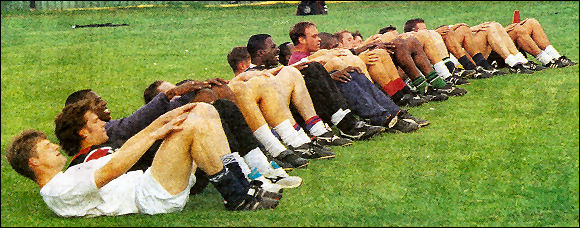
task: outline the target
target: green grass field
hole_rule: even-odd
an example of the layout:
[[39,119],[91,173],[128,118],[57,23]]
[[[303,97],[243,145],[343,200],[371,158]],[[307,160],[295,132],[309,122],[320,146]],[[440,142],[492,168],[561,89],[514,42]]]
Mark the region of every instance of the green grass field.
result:
[[[12,137],[23,129],[33,128],[42,130],[56,143],[53,121],[71,92],[91,87],[108,102],[114,118],[127,116],[143,104],[142,91],[154,80],[177,82],[183,79],[233,78],[225,57],[232,47],[245,45],[252,34],[269,33],[277,44],[289,41],[288,30],[293,24],[305,20],[315,22],[320,32],[334,32],[344,29],[361,31],[365,38],[391,23],[402,31],[404,21],[421,16],[431,30],[441,24],[466,23],[472,25],[494,20],[505,26],[511,22],[513,11],[519,10],[522,18],[533,17],[541,22],[553,46],[562,54],[579,63],[579,2],[360,2],[328,4],[329,15],[295,17],[296,5],[249,6],[233,8],[176,7],[95,11],[2,13],[1,90],[1,142],[2,146],[1,173],[1,226],[579,226],[579,76],[578,65],[561,69],[549,69],[529,75],[510,74],[506,76],[471,81],[470,85],[461,86],[469,91],[464,97],[453,97],[444,102],[429,103],[410,110],[413,115],[428,119],[432,125],[410,134],[387,134],[343,148],[334,148],[337,156],[334,160],[312,161],[307,169],[295,170],[290,174],[302,177],[305,183],[299,188],[285,190],[280,206],[276,210],[249,212],[230,212],[225,210],[218,192],[211,185],[204,193],[191,197],[183,212],[156,216],[138,215],[91,218],[60,218],[50,211],[39,195],[37,186],[12,170],[5,157],[5,151]],[[71,29],[72,24],[127,23],[126,27]]]

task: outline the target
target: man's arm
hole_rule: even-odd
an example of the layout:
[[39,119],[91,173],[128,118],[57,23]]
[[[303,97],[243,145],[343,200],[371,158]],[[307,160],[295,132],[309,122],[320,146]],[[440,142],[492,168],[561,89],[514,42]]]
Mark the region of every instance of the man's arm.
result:
[[107,184],[111,181],[122,175],[130,169],[156,140],[162,139],[169,135],[172,132],[181,130],[180,125],[187,117],[188,113],[196,106],[196,103],[192,103],[173,110],[159,117],[144,129],[129,139],[117,152],[113,153],[110,161],[95,172],[95,183],[98,189]]
[[198,81],[188,82],[176,87],[167,93],[172,93],[173,96],[178,96],[174,99],[170,98],[169,110],[172,110],[178,107],[180,107],[191,102],[194,98],[199,90],[206,88],[211,88],[212,85],[220,85],[223,83],[227,83],[227,81],[222,79],[217,78],[215,79],[209,79],[206,81]]
[[139,109],[129,116],[124,118],[111,120],[112,121],[107,122],[105,127],[110,141],[121,139],[127,139],[143,129],[160,116],[165,113],[169,110],[169,100],[164,93],[159,93],[148,103]]

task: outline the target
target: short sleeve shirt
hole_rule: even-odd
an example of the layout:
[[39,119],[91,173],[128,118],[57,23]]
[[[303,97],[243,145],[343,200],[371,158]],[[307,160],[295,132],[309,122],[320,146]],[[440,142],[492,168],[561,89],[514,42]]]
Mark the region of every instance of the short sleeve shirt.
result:
[[92,160],[70,167],[65,171],[58,174],[49,181],[40,191],[41,196],[51,210],[60,216],[67,217],[90,217],[106,215],[110,216],[134,213],[139,213],[135,200],[135,188],[140,178],[144,173],[141,171],[132,171],[124,174],[99,189],[96,185],[94,177],[95,171],[101,168],[111,159],[112,155],[108,155],[97,159]]
[[302,52],[298,51],[294,51],[296,52],[293,52],[288,63],[289,65],[293,64],[310,55],[310,53]]

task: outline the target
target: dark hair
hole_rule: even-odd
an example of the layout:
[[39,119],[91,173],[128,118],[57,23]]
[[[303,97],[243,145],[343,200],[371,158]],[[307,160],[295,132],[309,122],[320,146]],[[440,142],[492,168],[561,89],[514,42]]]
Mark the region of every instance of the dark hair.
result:
[[392,25],[388,25],[390,26],[385,27],[381,29],[380,29],[378,33],[381,34],[385,34],[383,33],[389,32],[397,29],[396,28],[396,27]]
[[270,35],[266,34],[257,34],[251,36],[248,41],[246,48],[252,59],[257,57],[257,51],[265,49],[265,42],[267,38],[271,37]]
[[364,39],[361,33],[357,30],[356,31],[351,33],[351,34],[353,37],[353,38],[357,36],[360,36],[363,41]]
[[247,60],[252,58],[248,52],[247,47],[241,46],[237,47],[235,47],[229,52],[227,56],[227,60],[234,73],[236,73],[238,69],[237,68],[239,63]]
[[347,30],[343,30],[338,32],[337,32],[333,34],[339,42],[342,42],[342,34],[345,33],[349,33],[349,34],[351,33]]
[[148,103],[159,93],[158,88],[164,81],[160,80],[157,80],[149,85],[144,91],[144,95],[143,95],[145,103],[146,104]]
[[319,35],[320,40],[321,38],[320,44],[320,48],[323,49],[330,49],[335,48],[335,44],[338,44],[339,40],[336,35],[336,32],[335,35],[325,32],[320,32]]
[[296,23],[290,30],[289,33],[290,38],[294,45],[298,45],[299,43],[299,37],[301,37],[305,36],[305,29],[311,26],[315,26],[316,25],[310,22],[303,21],[303,22]]
[[411,19],[406,22],[404,26],[404,32],[409,32],[414,30],[416,25],[416,24],[420,23],[424,23],[424,20],[420,18],[414,18],[416,19]]
[[177,86],[179,86],[185,83],[190,82],[196,82],[194,80],[190,79],[185,79],[175,84]]
[[291,43],[289,42],[285,42],[281,44],[278,47],[280,51],[279,54],[279,61],[282,65],[286,66],[288,65],[287,56],[291,56],[291,54],[292,54],[290,49],[287,45]]
[[80,145],[83,139],[78,132],[86,125],[86,121],[84,116],[86,112],[90,111],[94,109],[94,101],[89,99],[85,99],[68,105],[63,108],[62,112],[57,115],[55,119],[55,134],[59,141],[59,143],[69,156],[73,156],[81,150]]
[[87,98],[87,94],[93,90],[89,89],[83,89],[85,90],[81,90],[74,92],[68,96],[65,102],[65,106],[79,101]]
[[48,139],[45,133],[34,129],[30,129],[23,131],[13,138],[11,143],[6,151],[6,157],[8,161],[14,170],[21,175],[34,181],[36,181],[36,177],[33,171],[28,164],[30,158],[37,155],[36,147],[37,143],[41,140]]

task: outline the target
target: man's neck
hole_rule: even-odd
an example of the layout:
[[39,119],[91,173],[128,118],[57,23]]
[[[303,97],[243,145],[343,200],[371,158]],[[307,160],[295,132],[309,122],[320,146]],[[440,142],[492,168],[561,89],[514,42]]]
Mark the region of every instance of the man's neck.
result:
[[258,64],[252,63],[249,68],[253,68],[257,67],[265,69],[270,69],[275,67],[277,66],[267,66],[263,64]]
[[95,145],[95,144],[85,141],[87,140],[82,140],[80,144],[80,150],[90,147]]
[[264,65],[263,62],[262,58],[259,56],[256,57],[251,59],[251,64],[256,65],[254,66],[259,66]]
[[58,170],[54,169],[56,170],[49,170],[41,171],[40,174],[36,173],[35,172],[36,178],[36,182],[38,185],[40,189],[41,189],[60,172],[63,170]]
[[295,50],[293,51],[297,52],[310,53],[310,51],[308,51],[305,45],[300,44],[296,46],[295,45]]

